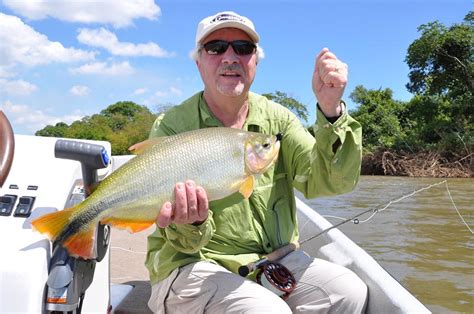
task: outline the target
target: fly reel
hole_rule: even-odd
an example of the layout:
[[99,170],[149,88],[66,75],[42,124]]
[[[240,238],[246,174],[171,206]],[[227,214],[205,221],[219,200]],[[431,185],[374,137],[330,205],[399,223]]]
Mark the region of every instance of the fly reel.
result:
[[296,287],[296,281],[292,273],[283,265],[279,263],[272,262],[268,262],[259,268],[256,279],[259,284],[273,292],[285,300]]

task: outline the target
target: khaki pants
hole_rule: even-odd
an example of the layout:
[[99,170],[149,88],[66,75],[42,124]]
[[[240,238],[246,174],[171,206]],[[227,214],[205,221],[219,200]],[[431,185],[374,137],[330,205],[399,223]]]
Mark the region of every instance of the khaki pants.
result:
[[276,313],[364,313],[367,296],[367,287],[355,274],[346,268],[323,260],[310,258],[304,251],[294,251],[279,261],[293,273],[297,282],[296,288],[285,301],[269,290],[254,282],[232,273],[220,266],[207,262],[201,262],[190,264],[175,270],[169,277],[153,286],[151,296],[148,305],[153,312],[160,313]]

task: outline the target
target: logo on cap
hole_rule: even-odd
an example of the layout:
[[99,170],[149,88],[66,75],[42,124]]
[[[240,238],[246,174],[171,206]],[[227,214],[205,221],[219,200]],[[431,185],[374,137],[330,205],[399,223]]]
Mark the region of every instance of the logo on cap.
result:
[[244,19],[241,18],[241,17],[229,14],[222,14],[215,17],[215,18],[210,21],[210,23],[213,23],[223,21],[228,21],[228,20],[241,22],[244,23],[245,23]]

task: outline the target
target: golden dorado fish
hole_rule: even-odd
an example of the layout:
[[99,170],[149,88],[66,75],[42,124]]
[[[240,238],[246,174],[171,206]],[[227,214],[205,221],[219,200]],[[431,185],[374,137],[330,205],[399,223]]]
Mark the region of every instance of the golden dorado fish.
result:
[[247,199],[253,191],[254,175],[262,174],[273,165],[278,155],[281,136],[274,136],[228,128],[206,128],[167,137],[151,139],[139,144],[141,148],[137,156],[129,161],[101,182],[95,191],[81,203],[73,207],[42,216],[32,222],[33,228],[65,247],[72,256],[91,259],[96,257],[95,236],[98,222],[134,232],[142,231],[154,223],[161,207],[167,201],[174,200],[174,184],[190,179],[205,189],[209,200],[221,199],[238,191]]

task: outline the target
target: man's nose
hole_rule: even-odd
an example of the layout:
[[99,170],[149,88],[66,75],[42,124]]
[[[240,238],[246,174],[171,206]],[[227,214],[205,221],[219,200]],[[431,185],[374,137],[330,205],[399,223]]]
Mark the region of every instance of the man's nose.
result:
[[239,59],[238,60],[238,56],[231,45],[229,45],[228,49],[225,51],[222,57],[222,62],[224,63],[228,63],[232,64],[233,63],[237,63]]

